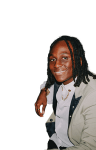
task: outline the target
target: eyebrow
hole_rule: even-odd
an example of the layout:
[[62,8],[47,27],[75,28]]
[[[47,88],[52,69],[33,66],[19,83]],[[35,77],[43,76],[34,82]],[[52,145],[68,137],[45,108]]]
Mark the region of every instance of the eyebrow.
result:
[[64,52],[66,53],[62,53],[59,55],[66,54],[71,54],[69,53]]
[[[71,54],[69,53],[64,52],[66,53],[62,53],[59,55],[66,54]],[[54,56],[51,52],[50,56]]]

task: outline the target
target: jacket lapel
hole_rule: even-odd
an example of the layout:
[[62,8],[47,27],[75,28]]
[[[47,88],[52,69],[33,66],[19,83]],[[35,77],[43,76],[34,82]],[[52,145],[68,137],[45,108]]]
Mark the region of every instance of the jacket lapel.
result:
[[80,99],[81,99],[82,96],[77,97],[76,99],[75,94],[74,92],[74,95],[73,95],[70,107],[69,112],[69,124],[70,126],[70,122],[74,111],[78,104]]
[[[77,111],[75,110],[78,110],[78,106],[79,106],[82,100],[81,100],[83,96],[83,92],[86,86],[87,85],[82,82],[79,87],[76,87],[75,92],[72,99],[70,107],[69,116],[69,125],[72,117],[73,118]],[[74,113],[73,114],[73,112],[74,112]],[[72,113],[72,114],[71,115],[71,113]],[[70,118],[70,116],[71,116],[71,117]]]
[[[69,119],[70,120],[70,125],[68,130],[68,135],[70,140],[71,139],[72,140],[72,138],[71,138],[71,129],[72,129],[72,125],[74,121],[74,118],[78,111],[78,108],[79,108],[84,98],[83,92],[85,91],[86,84],[85,84],[82,82],[79,87],[76,87],[76,89],[75,89],[75,99],[77,99],[78,102],[77,102],[77,105],[72,116],[71,120]],[[72,105],[70,106],[71,107]],[[70,114],[69,117],[70,117]],[[75,100],[75,101],[77,101]],[[73,100],[72,100],[73,101]]]
[[54,85],[54,91],[53,102],[53,106],[54,114],[56,115],[57,102],[56,95],[57,92],[61,84],[59,84],[55,82]]

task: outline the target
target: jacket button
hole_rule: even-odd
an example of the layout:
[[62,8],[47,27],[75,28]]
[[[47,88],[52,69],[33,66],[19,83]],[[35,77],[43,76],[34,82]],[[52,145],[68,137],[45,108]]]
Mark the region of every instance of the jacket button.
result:
[[53,120],[54,119],[50,119],[51,123]]

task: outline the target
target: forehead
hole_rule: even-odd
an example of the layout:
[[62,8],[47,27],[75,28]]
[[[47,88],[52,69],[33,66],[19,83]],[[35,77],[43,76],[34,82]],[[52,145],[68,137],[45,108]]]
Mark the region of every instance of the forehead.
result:
[[[70,51],[65,41],[63,39],[62,41],[58,41],[53,47],[50,52],[50,54],[56,53],[60,54],[58,53],[66,53],[70,54]],[[72,51],[73,54],[73,48],[69,40],[68,42],[70,47]]]

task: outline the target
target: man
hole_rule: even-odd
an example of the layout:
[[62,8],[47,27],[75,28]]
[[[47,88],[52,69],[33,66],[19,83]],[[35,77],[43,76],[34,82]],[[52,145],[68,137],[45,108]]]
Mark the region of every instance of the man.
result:
[[[96,148],[96,80],[92,79],[96,77],[96,76],[91,73],[88,69],[88,65],[85,56],[83,48],[80,42],[77,38],[66,36],[62,36],[54,41],[51,45],[50,47],[50,51],[48,57],[48,71],[47,69],[48,77],[47,82],[43,86],[44,88],[42,89],[40,94],[35,105],[36,111],[39,116],[43,116],[47,103],[52,103],[54,112],[48,120],[46,124],[47,130],[50,137],[50,139],[48,143],[48,149],[59,149],[76,150],[74,149],[81,150],[91,150],[89,149],[95,150]],[[43,103],[42,113],[40,113],[40,105],[42,105]]]

